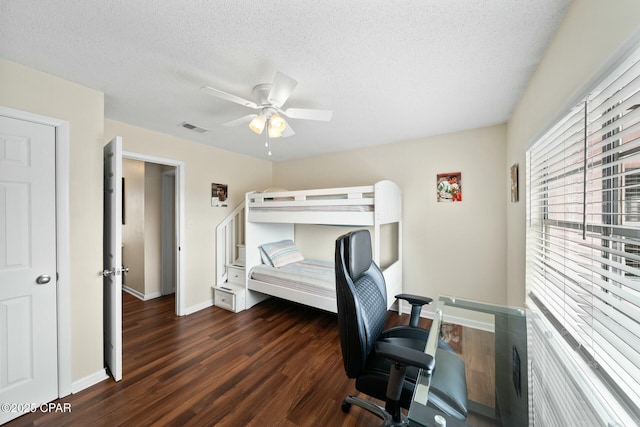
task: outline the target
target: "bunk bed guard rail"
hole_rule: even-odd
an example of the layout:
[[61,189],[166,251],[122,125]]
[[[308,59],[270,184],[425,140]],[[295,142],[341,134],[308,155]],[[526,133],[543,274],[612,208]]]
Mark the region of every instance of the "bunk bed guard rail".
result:
[[254,222],[288,222],[304,223],[373,225],[377,223],[386,223],[399,221],[401,217],[401,192],[398,186],[391,181],[385,180],[369,186],[343,187],[338,188],[269,192],[255,192],[247,194],[248,220]]

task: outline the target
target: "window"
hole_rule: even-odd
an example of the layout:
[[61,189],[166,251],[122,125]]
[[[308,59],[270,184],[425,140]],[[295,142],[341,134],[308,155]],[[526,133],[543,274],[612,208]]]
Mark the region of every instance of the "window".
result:
[[638,416],[640,400],[640,137],[640,73],[640,49],[638,49],[532,146],[527,155],[527,293],[530,301],[543,309],[602,381],[623,404]]

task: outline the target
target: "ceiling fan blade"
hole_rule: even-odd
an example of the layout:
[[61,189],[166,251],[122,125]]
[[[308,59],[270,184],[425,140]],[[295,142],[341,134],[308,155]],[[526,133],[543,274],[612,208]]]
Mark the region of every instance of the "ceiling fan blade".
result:
[[257,116],[257,114],[250,114],[245,116],[244,116],[234,120],[224,123],[223,122],[223,126],[229,126],[227,127],[236,126],[243,124],[249,123],[253,118]]
[[269,102],[277,107],[281,107],[287,100],[297,85],[297,81],[291,77],[285,74],[278,71],[273,82],[271,90],[268,97]]
[[285,116],[296,119],[303,119],[323,121],[330,121],[332,117],[332,110],[301,109],[303,108],[289,108],[284,111]]
[[289,137],[295,135],[295,131],[292,128],[288,122],[287,125],[287,126],[283,132],[282,135],[283,139],[285,137]]
[[208,86],[204,86],[200,89],[206,93],[217,97],[223,99],[245,106],[256,109],[260,108],[256,103],[226,92]]

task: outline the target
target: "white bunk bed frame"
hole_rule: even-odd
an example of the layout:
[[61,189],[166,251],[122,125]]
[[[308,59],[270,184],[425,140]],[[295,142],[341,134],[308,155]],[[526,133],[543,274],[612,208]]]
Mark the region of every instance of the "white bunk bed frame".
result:
[[[395,301],[395,295],[402,293],[402,201],[400,188],[392,181],[384,180],[368,186],[274,192],[251,192],[246,194],[245,215],[246,275],[246,305],[247,309],[269,297],[270,295],[336,313],[337,309],[335,297],[331,298],[267,283],[251,278],[251,267],[261,264],[261,260],[258,247],[263,244],[288,239],[294,240],[294,224],[339,225],[358,227],[373,227],[372,240],[373,260],[380,266],[380,230],[382,225],[398,223],[398,258],[382,271],[387,285],[387,301],[390,308]],[[345,206],[357,207],[353,210],[334,210]],[[402,308],[398,302],[398,312]]]

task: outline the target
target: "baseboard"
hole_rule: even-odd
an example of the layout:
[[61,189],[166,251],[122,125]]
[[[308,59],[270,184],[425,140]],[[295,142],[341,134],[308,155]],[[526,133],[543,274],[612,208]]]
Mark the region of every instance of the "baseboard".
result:
[[[433,319],[434,315],[433,311],[429,311],[429,310],[423,307],[420,314],[420,317],[423,318]],[[410,314],[412,306],[408,303],[403,301],[401,311],[399,314]],[[395,304],[398,304],[398,301],[391,307],[394,308]]]
[[201,310],[214,306],[214,301],[212,298],[211,300],[186,308],[185,313],[185,315],[189,315]]
[[492,323],[485,322],[473,319],[466,318],[464,317],[447,315],[443,317],[442,323],[448,323],[457,324],[463,326],[488,332],[495,333],[495,325]]
[[143,294],[140,292],[127,286],[123,285],[122,287],[123,291],[124,291],[137,298],[144,301],[144,294]]
[[147,294],[144,295],[144,301],[149,300],[163,296],[161,295],[163,294],[159,291],[153,293]]
[[[458,316],[446,315],[447,318],[443,317],[443,322],[456,324],[464,326],[489,332],[495,332],[495,328],[494,324],[464,317]],[[434,312],[427,309],[423,308],[420,313],[420,317],[423,318],[433,319],[434,315]],[[410,314],[411,309],[411,305],[406,303],[401,305],[403,307],[401,314]],[[403,308],[407,307],[407,309]]]
[[[126,292],[143,301],[149,300],[155,298],[162,296],[161,292],[158,292],[150,294],[143,294],[140,292],[127,286],[123,285],[122,289]],[[196,312],[214,306],[214,300],[212,299],[196,305],[195,305],[186,309],[184,315],[192,314]]]
[[71,390],[72,394],[79,392],[96,384],[100,382],[110,378],[106,373],[106,369],[103,369],[93,374],[72,383]]
[[153,299],[162,296],[161,292],[156,292],[148,294],[144,294],[136,290],[125,285],[123,285],[122,289],[126,292],[143,301],[145,301]]

